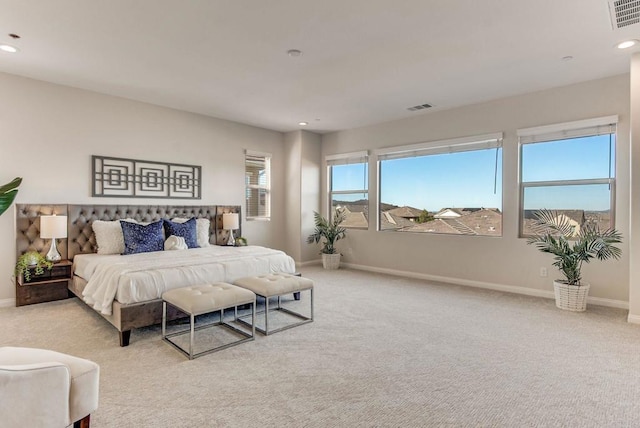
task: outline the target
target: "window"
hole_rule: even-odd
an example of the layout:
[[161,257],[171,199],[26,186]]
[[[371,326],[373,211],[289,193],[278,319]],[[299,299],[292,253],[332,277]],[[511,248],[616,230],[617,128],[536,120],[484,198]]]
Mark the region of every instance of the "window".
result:
[[379,230],[387,231],[467,235],[502,236],[502,133],[489,135],[417,144],[378,150],[380,199],[379,204]]
[[247,150],[245,158],[245,174],[246,196],[246,213],[248,220],[266,220],[270,219],[270,163],[271,155],[263,153],[254,152]]
[[369,213],[368,208],[368,152],[360,152],[327,156],[329,184],[329,201],[332,214],[337,207],[345,210],[346,218],[342,225],[348,228],[368,228]]
[[613,208],[615,180],[615,136],[617,116],[518,130],[520,148],[520,237],[531,235],[531,226],[535,211],[544,208],[557,211],[561,215],[565,215],[579,226],[589,223],[596,224],[604,229],[613,227]]

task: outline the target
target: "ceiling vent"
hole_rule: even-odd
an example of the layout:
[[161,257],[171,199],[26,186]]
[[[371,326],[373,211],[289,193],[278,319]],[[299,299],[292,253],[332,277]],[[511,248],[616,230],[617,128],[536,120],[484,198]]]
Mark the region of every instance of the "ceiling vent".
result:
[[407,108],[407,110],[412,111],[416,111],[430,108],[433,106],[429,104],[421,104],[423,105],[419,105]]
[[613,29],[620,29],[640,23],[640,0],[608,0],[611,20]]

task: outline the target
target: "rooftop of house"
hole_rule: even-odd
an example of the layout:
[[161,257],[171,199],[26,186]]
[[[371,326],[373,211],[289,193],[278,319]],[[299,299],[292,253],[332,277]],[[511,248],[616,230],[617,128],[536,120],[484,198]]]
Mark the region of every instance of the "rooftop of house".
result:
[[410,219],[411,218],[418,218],[422,214],[422,210],[408,206],[404,206],[385,211],[391,214],[391,215]]
[[[417,221],[421,210],[407,206],[389,209],[380,213],[380,229],[406,232],[460,234],[471,235],[502,236],[502,214],[499,208],[445,208],[437,212],[433,220],[421,223]],[[564,215],[579,226],[590,223],[596,224],[602,229],[608,229],[611,224],[610,213],[604,212],[577,210],[555,210],[560,215]],[[347,216],[342,226],[357,228],[368,228],[368,209],[362,209],[363,205],[345,206]],[[533,234],[534,210],[526,210],[523,225],[523,235],[529,235]],[[452,212],[453,216],[441,215]],[[350,210],[357,206],[354,211]]]

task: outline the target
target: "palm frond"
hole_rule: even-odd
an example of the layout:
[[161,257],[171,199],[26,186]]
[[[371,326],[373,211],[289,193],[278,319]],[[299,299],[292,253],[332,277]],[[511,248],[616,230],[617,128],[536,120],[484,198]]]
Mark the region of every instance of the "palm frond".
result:
[[346,213],[340,209],[336,209],[333,214],[330,220],[325,218],[319,213],[314,211],[314,218],[315,226],[314,233],[308,236],[307,241],[309,243],[318,243],[324,238],[323,247],[322,245],[321,253],[326,254],[336,254],[335,242],[346,237],[346,228],[339,225],[346,219]]
[[563,214],[553,210],[542,209],[534,212],[535,219],[532,227],[534,234],[538,235],[550,233],[567,237],[576,236],[576,229],[570,218]]
[[14,200],[18,192],[18,188],[22,182],[22,178],[17,177],[9,183],[8,183],[0,187],[0,216],[10,207]]
[[539,210],[534,213],[535,219],[533,225],[534,235],[527,240],[527,244],[533,244],[540,252],[551,253],[554,257],[554,264],[566,278],[568,284],[575,285],[580,285],[582,263],[587,263],[594,258],[601,260],[618,259],[623,251],[614,245],[622,242],[622,235],[612,228],[602,232],[597,225],[592,224],[578,225],[567,216],[552,210]]

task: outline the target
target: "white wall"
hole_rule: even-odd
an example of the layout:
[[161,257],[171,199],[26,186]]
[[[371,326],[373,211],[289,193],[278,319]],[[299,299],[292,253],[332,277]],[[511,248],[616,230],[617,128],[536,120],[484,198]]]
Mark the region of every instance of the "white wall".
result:
[[285,170],[286,177],[285,182],[285,210],[286,214],[285,223],[285,244],[286,252],[297,261],[301,261],[301,247],[299,242],[301,218],[300,199],[301,188],[300,171],[300,160],[302,148],[301,143],[301,135],[300,131],[295,131],[284,134],[284,146],[285,156],[287,160]]
[[320,211],[321,139],[319,135],[306,131],[295,131],[285,134],[284,138],[285,156],[287,160],[285,193],[286,197],[286,251],[298,262],[304,262],[318,259],[318,247],[306,243],[306,239],[314,230],[313,211]]
[[301,202],[300,208],[301,224],[299,241],[301,246],[301,261],[306,262],[319,259],[319,254],[320,246],[308,244],[306,242],[307,237],[313,233],[315,226],[313,211],[320,211],[321,167],[322,160],[321,153],[321,136],[307,131],[302,131],[302,150],[300,164],[300,170],[301,192],[300,198]]
[[[134,101],[0,73],[0,183],[6,183],[18,175],[24,178],[16,203],[168,204],[200,205],[211,204],[242,205],[244,210],[244,148],[272,153],[272,222],[242,221],[243,235],[253,244],[283,249],[284,205],[284,180],[283,137],[281,133]],[[202,200],[91,198],[91,154],[197,165],[202,165],[203,183]],[[9,302],[15,295],[12,273],[15,257],[14,209],[10,208],[0,219],[0,304]]]
[[631,87],[630,94],[631,141],[630,150],[631,177],[630,206],[630,235],[632,240],[630,247],[630,284],[629,307],[629,322],[640,323],[640,264],[636,261],[640,259],[640,53],[635,53],[631,59],[630,83]]
[[[618,129],[616,175],[617,179],[616,226],[624,236],[623,257],[620,261],[594,262],[583,269],[584,278],[592,284],[590,295],[597,298],[614,300],[611,304],[625,306],[629,295],[629,75],[614,77],[440,112],[416,113],[416,117],[334,133],[323,136],[322,156],[413,143],[500,132],[504,132],[503,167],[503,234],[502,238],[387,232],[375,232],[375,221],[371,221],[369,230],[349,230],[347,239],[339,242],[344,262],[379,270],[396,270],[424,276],[439,277],[465,283],[508,289],[512,287],[530,294],[548,295],[552,288],[551,282],[556,271],[551,265],[551,256],[541,253],[518,237],[518,150],[516,129],[617,114],[621,117]],[[376,167],[376,156],[370,156],[370,212],[375,213],[378,193],[375,175]],[[540,278],[539,267],[548,267],[550,278]],[[326,194],[326,177],[323,176],[323,195]],[[327,212],[326,201],[323,197],[323,211]]]

